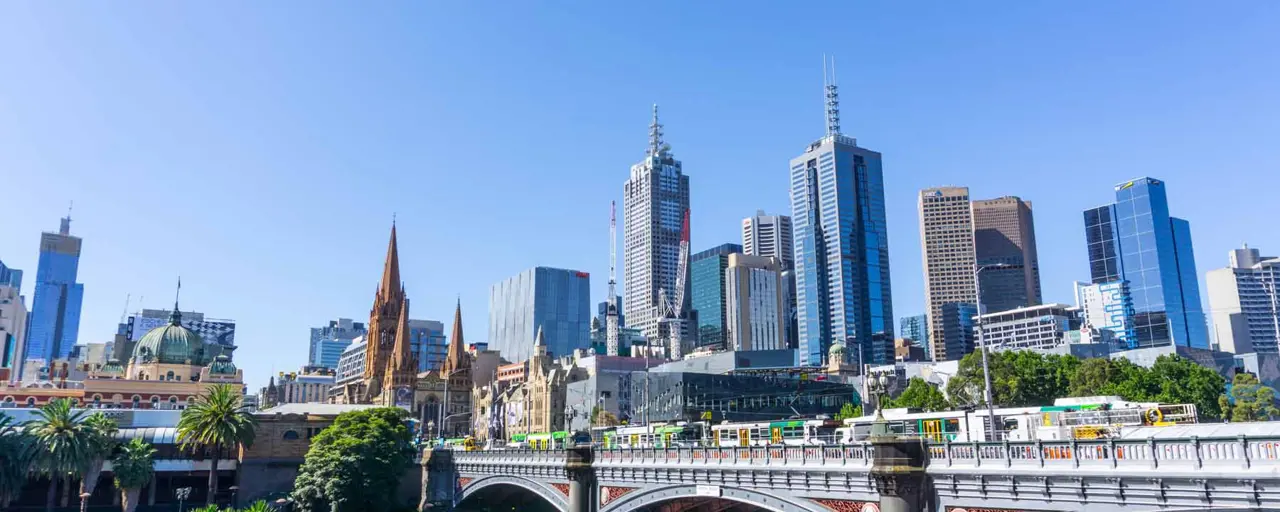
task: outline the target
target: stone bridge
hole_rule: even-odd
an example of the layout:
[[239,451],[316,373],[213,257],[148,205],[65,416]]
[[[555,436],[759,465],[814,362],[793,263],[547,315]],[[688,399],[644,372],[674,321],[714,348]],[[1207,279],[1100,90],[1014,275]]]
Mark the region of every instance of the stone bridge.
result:
[[[573,448],[559,451],[498,450],[482,451],[437,451],[424,455],[424,499],[441,506],[457,505],[464,509],[483,494],[515,487],[540,498],[549,508],[565,512],[620,512],[636,510],[682,510],[673,504],[739,503],[748,508],[778,512],[867,511],[939,512],[1208,510],[1280,507],[1280,437],[1239,437],[1229,438],[1186,438],[1161,440],[967,443],[925,444],[916,438],[922,472],[918,485],[894,481],[893,474],[906,466],[869,444],[847,446],[638,449]],[[886,500],[887,494],[912,496],[908,503]]]

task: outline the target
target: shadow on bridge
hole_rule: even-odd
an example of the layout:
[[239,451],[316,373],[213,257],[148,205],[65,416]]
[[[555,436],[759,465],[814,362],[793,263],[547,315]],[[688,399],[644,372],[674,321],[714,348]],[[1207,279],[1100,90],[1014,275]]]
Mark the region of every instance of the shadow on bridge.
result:
[[510,484],[493,484],[485,487],[482,491],[471,494],[463,499],[453,510],[460,512],[560,512],[557,507],[550,503],[540,495],[522,486]]
[[685,497],[648,505],[633,510],[637,512],[749,512],[762,510],[760,506],[719,498],[693,498]]

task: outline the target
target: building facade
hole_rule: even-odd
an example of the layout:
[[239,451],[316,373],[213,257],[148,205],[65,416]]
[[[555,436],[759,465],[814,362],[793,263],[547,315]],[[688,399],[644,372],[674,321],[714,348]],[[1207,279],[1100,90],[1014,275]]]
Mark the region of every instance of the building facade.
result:
[[1041,304],[1041,292],[1032,207],[1031,202],[1011,196],[986,200],[974,200],[971,205],[975,250],[976,265],[986,268],[979,275],[979,288],[982,294],[981,303],[985,311],[1002,311]]
[[1230,252],[1228,267],[1212,270],[1206,273],[1206,286],[1213,325],[1213,333],[1220,350],[1235,353],[1256,352],[1266,354],[1280,353],[1280,298],[1277,293],[1277,288],[1280,284],[1280,257],[1261,257],[1260,250],[1246,246]]
[[334,401],[350,404],[374,404],[388,406],[412,407],[414,401],[417,377],[417,364],[410,349],[409,314],[409,303],[399,270],[396,228],[393,223],[383,271],[371,310],[364,347],[365,360],[361,379],[346,384],[336,393],[331,394]]
[[727,243],[698,253],[690,257],[691,306],[697,313],[698,346],[722,349],[726,346],[727,331],[726,294],[726,272],[731,254],[741,254],[744,246]]
[[[934,341],[934,349],[942,353],[951,355],[960,354],[967,354],[975,350],[974,325],[974,318],[977,314],[977,307],[973,304],[951,302],[943,304],[939,309],[940,313],[938,324],[939,330],[930,334]],[[953,358],[957,360],[963,356],[957,356]]]
[[[840,135],[837,124],[829,123],[827,135],[809,145],[803,154],[790,161],[790,186],[794,242],[797,331],[800,365],[823,366],[833,341],[839,341],[864,354],[869,361],[887,363],[893,360],[893,322],[889,256],[881,154],[858,146],[855,138]],[[828,87],[828,111],[837,110],[834,85]]]
[[[921,190],[919,197],[919,211],[925,291],[929,330],[928,337],[932,344],[931,352],[935,361],[958,360],[972,350],[972,343],[966,341],[967,335],[962,330],[944,329],[943,322],[948,319],[942,308],[948,304],[976,304],[976,291],[974,279],[976,259],[973,224],[968,187],[940,187]],[[948,332],[961,337],[956,339],[948,339],[944,336]]]
[[727,349],[735,351],[772,350],[788,348],[788,322],[785,286],[782,262],[776,257],[751,256],[736,253],[730,255],[724,283],[727,298],[725,307],[727,330]]
[[42,232],[35,287],[23,356],[20,366],[26,366],[26,360],[37,360],[47,364],[56,359],[65,359],[77,341],[81,306],[83,297],[83,284],[76,282],[82,242],[80,238],[70,235],[70,216],[61,219],[59,233]]
[[910,340],[915,345],[921,348],[924,355],[924,360],[932,360],[932,347],[928,335],[928,316],[924,314],[900,318],[899,335],[903,338]]
[[367,331],[363,323],[344,318],[330,321],[327,326],[311,328],[310,332],[309,353],[308,361],[309,366],[336,369],[343,351],[350,346],[353,340],[357,337],[365,335]]
[[9,267],[4,264],[3,261],[0,261],[0,286],[9,286],[15,288],[20,294],[23,277],[23,271],[18,269]]
[[1130,347],[1136,335],[1134,329],[1134,320],[1135,314],[1133,300],[1126,281],[1113,281],[1095,284],[1075,282],[1076,306],[1080,309],[1081,325],[1091,331],[1095,330],[1106,331],[1110,333],[1107,337],[1113,345],[1112,349],[1121,350]]
[[[125,323],[120,325],[121,342],[114,343],[113,356],[121,360],[127,359],[132,352],[133,347],[142,336],[154,329],[168,324],[173,312],[167,309],[143,309],[129,317]],[[231,348],[235,348],[235,335],[236,325],[234,320],[207,318],[203,312],[187,311],[180,314],[184,327],[195,332],[208,342]]]
[[[624,185],[624,234],[623,249],[624,271],[624,314],[630,327],[638,328],[648,340],[660,340],[659,322],[663,308],[659,300],[659,289],[671,296],[675,290],[684,217],[689,208],[689,178],[683,174],[681,161],[675,159],[668,144],[663,141],[663,125],[659,123],[655,104],[649,137],[649,144],[644,160],[630,167],[630,176]],[[686,298],[689,284],[686,280]]]
[[1126,281],[1134,306],[1133,328],[1134,336],[1129,341],[1128,349],[1173,345],[1201,348],[1209,348],[1205,316],[1202,309],[1189,225],[1187,221],[1170,215],[1164,182],[1153,178],[1138,178],[1115,186],[1115,203],[1084,211],[1087,246],[1092,280],[1095,284]]
[[794,269],[794,241],[791,217],[784,215],[768,215],[762,210],[758,210],[756,215],[744,219],[742,223],[743,233],[742,252],[751,256],[774,257],[779,259],[784,270]]
[[272,376],[267,387],[260,390],[259,395],[259,406],[264,409],[286,404],[315,403],[328,403],[330,389],[335,385],[336,373],[333,369],[321,366],[305,366],[298,372],[281,372],[276,376]]
[[23,352],[28,314],[25,304],[24,297],[20,295],[19,288],[10,284],[12,282],[0,280],[0,368],[8,369],[9,378],[14,380],[18,379],[18,369]]
[[1076,309],[1064,304],[1046,304],[984,314],[980,316],[981,326],[977,345],[986,344],[991,350],[1042,350],[1051,349],[1065,343],[1064,337],[1067,332],[1079,329],[1080,323]]
[[489,301],[489,348],[498,351],[509,361],[523,361],[532,355],[532,341],[539,329],[545,332],[549,350],[556,355],[570,354],[574,349],[591,347],[590,333],[591,311],[589,275],[585,272],[544,267],[536,267],[491,286]]
[[410,348],[414,358],[418,365],[418,372],[438,371],[446,360],[449,342],[443,331],[443,322],[431,320],[420,320],[410,319],[408,323],[411,341]]

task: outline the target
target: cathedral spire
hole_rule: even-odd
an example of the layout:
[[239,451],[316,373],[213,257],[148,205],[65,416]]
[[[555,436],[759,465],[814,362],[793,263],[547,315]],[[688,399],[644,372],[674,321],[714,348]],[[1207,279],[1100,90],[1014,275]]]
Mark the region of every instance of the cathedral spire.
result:
[[380,292],[385,298],[399,294],[402,286],[399,267],[396,228],[394,221],[393,223],[382,278],[380,284]]
[[390,356],[390,368],[386,375],[392,375],[402,370],[410,369],[416,374],[416,368],[412,363],[412,354],[410,348],[410,330],[408,326],[408,299],[406,298],[401,304],[393,350]]
[[442,376],[446,377],[454,371],[466,368],[470,366],[464,347],[465,342],[463,336],[460,302],[460,297],[455,312],[452,336],[449,342],[446,358],[442,367]]

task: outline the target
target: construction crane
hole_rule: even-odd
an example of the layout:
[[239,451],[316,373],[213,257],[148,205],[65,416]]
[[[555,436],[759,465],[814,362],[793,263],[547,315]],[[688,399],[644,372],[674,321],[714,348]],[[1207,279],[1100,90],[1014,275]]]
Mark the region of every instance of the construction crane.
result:
[[684,215],[677,264],[674,293],[669,296],[665,289],[659,289],[660,321],[660,331],[664,332],[666,337],[668,354],[671,359],[681,359],[684,353],[686,333],[690,330],[686,324],[685,292],[688,270],[689,248],[689,210],[685,209]]
[[616,201],[611,201],[610,240],[610,256],[609,279],[606,313],[606,354],[612,356],[619,356],[619,313],[617,309],[616,290]]

